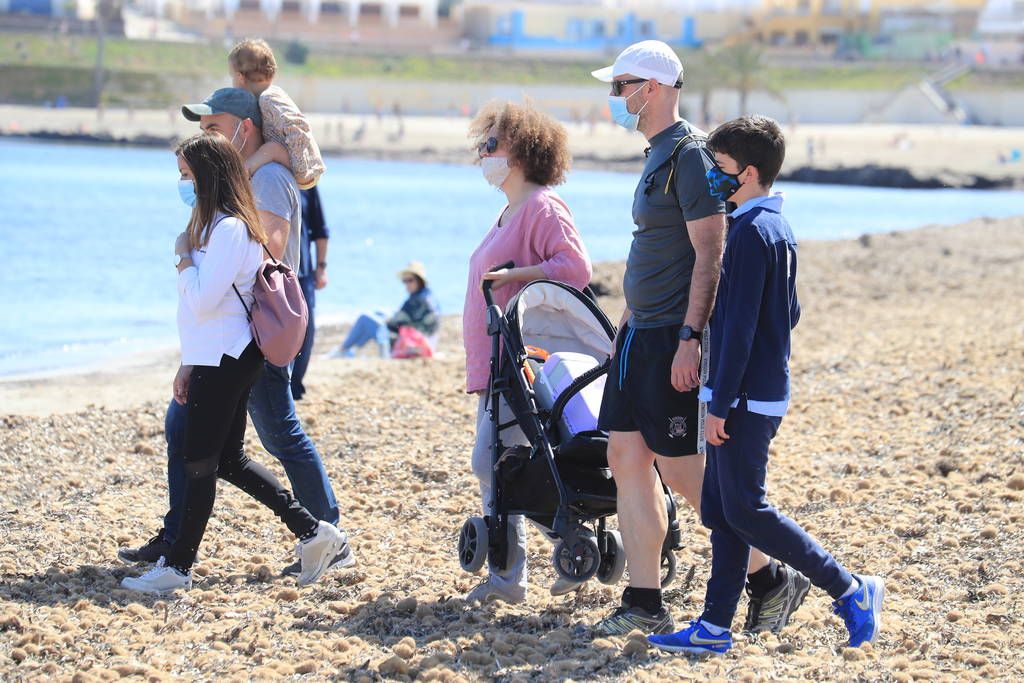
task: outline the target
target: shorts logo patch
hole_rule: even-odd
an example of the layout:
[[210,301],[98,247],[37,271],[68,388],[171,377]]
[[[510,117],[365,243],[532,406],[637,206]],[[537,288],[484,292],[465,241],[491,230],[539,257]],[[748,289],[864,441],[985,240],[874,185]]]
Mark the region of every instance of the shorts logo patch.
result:
[[671,439],[686,437],[687,431],[686,418],[681,416],[669,417],[669,428],[668,433]]

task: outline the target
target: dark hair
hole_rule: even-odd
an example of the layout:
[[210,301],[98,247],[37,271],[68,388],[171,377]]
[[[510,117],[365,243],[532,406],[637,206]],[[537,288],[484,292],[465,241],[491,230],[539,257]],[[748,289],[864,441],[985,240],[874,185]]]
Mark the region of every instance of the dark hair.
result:
[[761,185],[766,188],[771,186],[779,174],[785,158],[785,139],[778,123],[771,118],[759,115],[749,115],[726,122],[713,131],[708,140],[707,146],[711,151],[725,154],[736,160],[742,169],[749,165],[757,168]]
[[188,166],[194,181],[197,198],[187,229],[190,245],[197,250],[208,243],[214,219],[218,211],[241,220],[247,227],[251,239],[265,245],[267,237],[259,218],[249,178],[240,155],[227,138],[218,133],[200,133],[181,142],[175,152]]
[[499,137],[509,148],[510,160],[521,168],[527,181],[544,186],[558,185],[563,182],[571,164],[571,158],[566,130],[558,121],[528,104],[520,105],[510,102],[493,101],[484,105],[470,124],[469,134],[479,142],[486,140],[488,131],[493,127],[497,128]]

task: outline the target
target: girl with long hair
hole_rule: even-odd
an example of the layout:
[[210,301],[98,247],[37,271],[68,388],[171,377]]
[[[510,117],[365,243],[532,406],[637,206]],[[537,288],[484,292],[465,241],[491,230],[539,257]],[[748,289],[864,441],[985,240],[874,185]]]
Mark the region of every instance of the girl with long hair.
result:
[[297,551],[301,568],[297,583],[304,586],[318,579],[341,548],[344,537],[336,527],[313,517],[267,469],[248,458],[243,449],[249,392],[263,367],[263,358],[250,332],[246,310],[252,306],[255,277],[262,263],[267,237],[261,225],[250,185],[241,157],[226,138],[217,133],[196,135],[182,142],[175,151],[180,173],[179,194],[192,211],[188,226],[176,240],[179,303],[177,319],[181,348],[181,366],[174,381],[174,399],[187,409],[184,452],[186,479],[181,533],[154,568],[141,576],[123,579],[124,588],[153,593],[166,593],[191,587],[192,568],[212,510],[218,477],[227,480],[275,512],[299,540]]

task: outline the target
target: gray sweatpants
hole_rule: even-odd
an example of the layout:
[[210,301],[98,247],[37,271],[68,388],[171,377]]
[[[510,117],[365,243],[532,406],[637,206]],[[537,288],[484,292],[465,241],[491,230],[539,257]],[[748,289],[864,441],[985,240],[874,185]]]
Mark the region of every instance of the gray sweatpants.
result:
[[[525,592],[527,585],[526,542],[526,530],[524,518],[520,515],[508,517],[509,547],[506,568],[500,568],[489,563],[490,582],[509,592]],[[487,397],[486,392],[480,394],[478,400],[476,440],[472,454],[472,468],[480,483],[483,514],[490,515],[494,504],[492,486],[492,462],[491,447],[493,439],[493,427],[486,407]],[[519,427],[515,425],[507,428],[501,434],[503,446],[529,445],[529,441]],[[511,421],[515,416],[502,398],[500,405],[499,416],[502,424]],[[550,530],[534,522],[537,528],[551,537]]]

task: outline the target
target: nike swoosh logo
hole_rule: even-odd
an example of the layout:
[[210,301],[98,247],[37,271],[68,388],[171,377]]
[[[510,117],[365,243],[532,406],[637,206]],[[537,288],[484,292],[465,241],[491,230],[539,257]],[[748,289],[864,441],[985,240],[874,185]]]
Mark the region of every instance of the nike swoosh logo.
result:
[[864,596],[863,603],[861,600],[857,599],[854,600],[856,606],[860,609],[865,611],[869,609],[870,601],[869,591],[865,583],[863,592]]
[[707,639],[692,633],[690,639],[691,644],[696,645],[724,645],[730,642],[726,639]]

